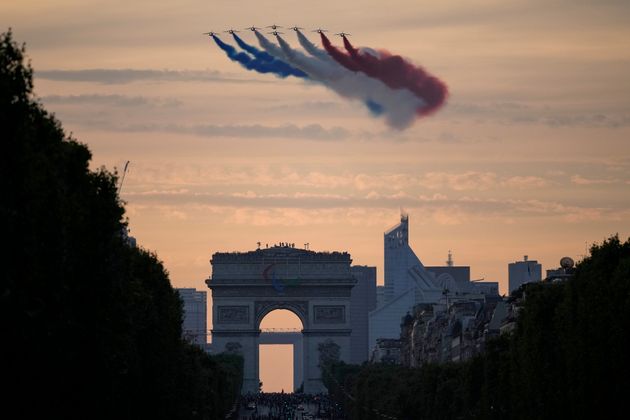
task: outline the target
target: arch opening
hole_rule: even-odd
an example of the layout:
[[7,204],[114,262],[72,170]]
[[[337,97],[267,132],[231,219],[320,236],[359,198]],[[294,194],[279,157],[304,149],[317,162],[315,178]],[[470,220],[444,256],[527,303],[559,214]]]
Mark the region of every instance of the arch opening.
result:
[[260,336],[259,341],[259,377],[262,384],[261,392],[294,392],[301,384],[303,380],[303,340],[301,331],[305,328],[303,322],[294,311],[287,309],[273,309],[263,315],[259,323]]
[[284,330],[294,330],[298,332],[304,328],[304,324],[301,318],[295,311],[288,309],[273,309],[263,314],[259,323],[259,327],[260,331],[273,329]]

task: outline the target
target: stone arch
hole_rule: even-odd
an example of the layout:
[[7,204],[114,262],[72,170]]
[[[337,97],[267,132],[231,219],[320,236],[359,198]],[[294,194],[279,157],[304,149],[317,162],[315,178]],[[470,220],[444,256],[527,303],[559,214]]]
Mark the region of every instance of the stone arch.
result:
[[[351,290],[356,281],[351,272],[351,259],[349,254],[338,252],[317,252],[285,246],[275,246],[242,253],[215,253],[212,257],[212,277],[206,281],[212,292],[213,321],[212,338],[213,346],[222,352],[228,343],[233,348],[237,342],[241,346],[243,358],[243,393],[259,392],[259,342],[266,339],[260,329],[261,322],[266,315],[277,309],[288,310],[300,319],[303,328],[300,334],[303,351],[300,357],[295,358],[303,375],[304,393],[311,394],[325,392],[319,364],[318,345],[330,338],[340,346],[340,360],[349,360],[351,352],[351,325],[350,318]],[[267,267],[277,263],[283,267],[270,278]],[[279,289],[279,282],[285,286]]]
[[309,329],[308,318],[308,301],[257,301],[255,304],[255,321],[254,326],[256,330],[260,331],[260,325],[265,316],[274,310],[281,309],[288,310],[295,314],[300,319],[303,329]]

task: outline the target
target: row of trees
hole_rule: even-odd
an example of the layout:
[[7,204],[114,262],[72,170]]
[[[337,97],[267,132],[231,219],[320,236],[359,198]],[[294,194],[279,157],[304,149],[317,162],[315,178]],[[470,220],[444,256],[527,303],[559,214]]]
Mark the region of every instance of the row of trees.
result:
[[30,418],[42,413],[48,418],[150,418],[154,419],[223,418],[240,390],[242,359],[232,355],[209,357],[199,348],[185,342],[181,338],[182,304],[162,264],[154,253],[127,245],[124,209],[117,192],[117,175],[103,169],[89,170],[90,152],[87,147],[65,133],[59,121],[45,110],[33,94],[32,68],[25,61],[25,50],[14,42],[10,31],[0,35],[0,127],[2,146],[0,173],[1,197],[0,212],[4,250],[1,254],[3,271],[0,292],[1,355],[4,404],[0,410],[16,413],[15,418]]
[[425,366],[415,369],[398,366],[369,365],[357,366],[335,363],[325,366],[324,373],[327,387],[337,402],[344,405],[347,413],[354,419],[380,419],[389,416],[401,419],[552,419],[564,418],[581,419],[600,418],[607,414],[613,414],[612,418],[626,418],[626,393],[630,388],[630,241],[623,243],[615,236],[591,248],[591,255],[578,265],[574,278],[564,283],[544,284],[528,284],[522,291],[525,295],[515,332],[489,342],[484,353],[467,362]]

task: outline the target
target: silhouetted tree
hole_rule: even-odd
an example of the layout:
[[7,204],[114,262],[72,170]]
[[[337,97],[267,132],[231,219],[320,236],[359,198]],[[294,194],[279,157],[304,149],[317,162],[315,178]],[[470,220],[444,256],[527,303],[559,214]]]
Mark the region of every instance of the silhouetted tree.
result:
[[[591,248],[591,255],[579,264],[572,279],[561,283],[530,283],[516,293],[524,300],[514,332],[487,342],[485,352],[463,363],[433,364],[413,369],[398,366],[368,365],[361,367],[335,363],[328,369],[333,373],[326,384],[334,399],[346,407],[346,411],[353,419],[379,419],[384,414],[403,419],[552,419],[564,418],[581,419],[601,418],[608,415],[618,419],[625,406],[625,393],[630,387],[630,241],[622,243],[614,236]],[[342,383],[344,392],[339,392]]]
[[25,48],[14,43],[10,30],[0,36],[0,127],[2,143],[0,182],[2,193],[0,212],[3,233],[2,282],[0,286],[0,321],[3,343],[0,347],[5,398],[2,412],[12,412],[16,418],[29,418],[44,414],[46,418],[150,418],[155,419],[222,418],[240,386],[238,355],[227,359],[210,358],[203,351],[184,342],[181,337],[182,305],[178,295],[171,286],[167,272],[155,254],[126,244],[124,210],[117,193],[117,177],[103,168],[93,171],[89,170],[90,152],[87,147],[66,134],[58,120],[48,113],[33,95],[32,69],[24,60]]

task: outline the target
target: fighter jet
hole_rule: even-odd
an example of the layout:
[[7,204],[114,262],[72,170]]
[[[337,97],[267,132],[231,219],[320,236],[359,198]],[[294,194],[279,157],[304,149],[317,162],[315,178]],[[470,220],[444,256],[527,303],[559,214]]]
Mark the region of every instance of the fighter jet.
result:
[[228,33],[233,34],[240,31],[232,29],[230,29],[228,30],[224,31],[224,32]]
[[278,35],[283,34],[282,32],[274,31],[267,33],[275,36],[280,36]]
[[249,27],[243,29],[250,29],[248,30],[255,31],[261,29],[261,28],[253,26]]
[[300,30],[304,29],[305,28],[294,26],[288,29],[291,29],[297,32]]
[[335,35],[339,36],[343,38],[344,38],[351,35],[351,34],[343,32],[339,32],[341,33],[336,33]]
[[209,32],[203,33],[204,35],[213,36],[219,35],[215,32],[211,31]]
[[318,28],[314,30],[311,32],[316,32],[322,34],[320,33],[327,32],[329,31],[324,29]]
[[283,27],[278,25],[274,24],[269,26],[265,27],[267,28],[270,28],[274,30],[275,32],[278,28],[282,28]]

